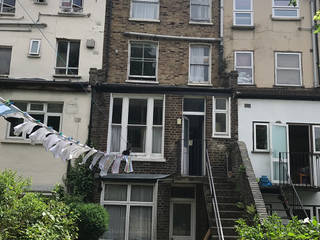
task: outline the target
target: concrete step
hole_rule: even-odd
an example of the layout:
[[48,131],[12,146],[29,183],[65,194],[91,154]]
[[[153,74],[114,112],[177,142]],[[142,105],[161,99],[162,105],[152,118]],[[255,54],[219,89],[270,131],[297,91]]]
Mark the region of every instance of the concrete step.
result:
[[[235,220],[236,221],[239,219],[235,218],[220,218],[222,226],[225,227],[234,227],[236,224]],[[214,222],[213,220],[214,224],[213,226],[215,226],[216,222],[215,224],[215,219]]]
[[232,203],[218,203],[219,210],[222,211],[226,210],[229,211],[238,211],[240,210],[241,212],[241,209],[238,208],[236,204]]
[[216,195],[219,196],[239,196],[239,192],[234,190],[235,189],[216,189]]
[[238,218],[236,219],[244,217],[245,213],[244,211],[224,211],[219,209],[220,211],[220,217],[223,218]]
[[[237,234],[234,227],[223,227],[222,230],[223,228],[223,233],[224,235],[233,236],[237,236]],[[218,235],[217,228],[218,227],[212,227],[211,230],[211,234],[214,235]]]
[[225,196],[217,195],[217,199],[218,203],[233,203],[235,204],[241,201],[240,199],[240,195],[238,193],[238,196]]

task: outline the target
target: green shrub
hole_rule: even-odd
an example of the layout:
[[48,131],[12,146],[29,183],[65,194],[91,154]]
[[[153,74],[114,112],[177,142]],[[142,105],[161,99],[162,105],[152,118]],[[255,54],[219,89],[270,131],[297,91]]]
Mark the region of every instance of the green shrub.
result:
[[260,222],[256,216],[255,220],[255,224],[253,226],[249,226],[244,219],[237,220],[236,230],[239,235],[241,240],[249,240],[247,239],[258,240],[303,240],[320,239],[320,225],[315,219],[303,221],[299,220],[295,217],[286,225],[282,224],[282,219],[275,214]]
[[62,202],[56,200],[43,198],[41,195],[29,192],[23,193],[28,189],[30,182],[29,181],[17,176],[15,172],[7,170],[0,174],[0,239],[21,240],[73,240],[77,238],[77,224],[76,226],[77,215],[73,212],[69,206]]
[[101,235],[107,230],[108,222],[109,217],[107,211],[101,206],[97,204],[90,203],[84,204],[86,203],[76,203],[72,206],[76,207],[73,209],[78,213],[79,217],[78,221],[79,235],[79,240],[98,240]]

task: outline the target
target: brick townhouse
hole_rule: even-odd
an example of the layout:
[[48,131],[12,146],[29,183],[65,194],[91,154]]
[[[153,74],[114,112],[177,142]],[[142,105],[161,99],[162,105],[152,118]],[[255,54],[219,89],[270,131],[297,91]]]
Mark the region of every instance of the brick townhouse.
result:
[[[237,105],[233,95],[232,83],[236,80],[236,73],[224,73],[221,58],[220,17],[220,3],[216,0],[192,1],[174,0],[126,0],[114,1],[108,0],[107,5],[103,69],[91,69],[90,78],[93,93],[91,98],[93,103],[90,136],[93,145],[110,153],[120,153],[127,149],[131,150],[134,172],[129,174],[122,173],[123,163],[119,174],[109,174],[101,178],[101,189],[100,202],[108,211],[110,215],[109,231],[104,234],[103,239],[162,239],[183,239],[188,240],[203,239],[211,227],[211,239],[216,239],[217,232],[213,218],[206,169],[206,159],[209,159],[218,184],[216,188],[217,193],[225,191],[231,195],[234,191],[233,186],[226,181],[225,160],[226,154],[237,137]],[[239,216],[234,203],[238,200],[229,196],[224,203],[222,195],[219,201],[221,218],[229,219],[227,215]],[[234,234],[233,223],[229,226],[230,235]],[[223,209],[229,210],[224,213]]]

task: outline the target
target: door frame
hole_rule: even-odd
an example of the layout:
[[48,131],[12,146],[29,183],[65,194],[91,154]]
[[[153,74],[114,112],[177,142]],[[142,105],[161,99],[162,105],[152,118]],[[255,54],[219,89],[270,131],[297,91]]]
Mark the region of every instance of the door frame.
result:
[[[169,239],[172,240],[195,240],[196,224],[196,201],[195,199],[187,198],[171,198],[170,201],[170,210],[169,229]],[[190,230],[191,236],[173,236],[173,204],[175,203],[186,204],[190,204],[191,206],[191,231]]]

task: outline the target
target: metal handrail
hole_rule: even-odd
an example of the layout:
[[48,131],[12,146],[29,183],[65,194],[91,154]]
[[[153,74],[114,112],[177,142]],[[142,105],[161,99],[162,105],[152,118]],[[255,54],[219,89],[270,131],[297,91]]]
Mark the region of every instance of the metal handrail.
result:
[[224,236],[222,226],[221,221],[217,199],[214,183],[211,166],[209,157],[208,150],[206,150],[206,166],[208,177],[211,195],[212,205],[214,210],[215,216],[215,221],[216,223],[218,236],[219,240],[224,240]]

